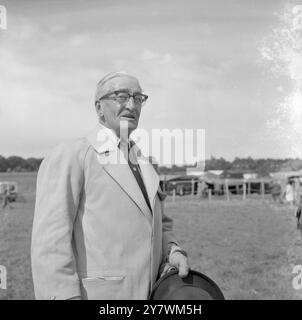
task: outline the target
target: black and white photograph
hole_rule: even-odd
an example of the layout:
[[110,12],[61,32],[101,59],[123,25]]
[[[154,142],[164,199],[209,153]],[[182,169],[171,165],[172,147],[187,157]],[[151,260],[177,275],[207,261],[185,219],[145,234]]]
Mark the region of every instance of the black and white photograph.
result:
[[[215,300],[302,300],[302,0],[29,0],[0,0],[0,300],[135,300],[176,302]],[[120,310],[108,304],[99,310],[100,315],[117,315]],[[131,306],[121,309],[126,317],[134,316],[135,310]],[[191,314],[196,309],[180,309]]]

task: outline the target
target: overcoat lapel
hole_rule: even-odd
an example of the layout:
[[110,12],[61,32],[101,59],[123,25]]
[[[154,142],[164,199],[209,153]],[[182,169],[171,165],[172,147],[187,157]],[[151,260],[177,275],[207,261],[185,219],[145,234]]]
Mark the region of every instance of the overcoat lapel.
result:
[[[149,222],[152,223],[152,216],[149,208],[145,200],[142,192],[139,186],[136,181],[134,176],[128,164],[124,164],[118,163],[116,164],[112,163],[108,163],[103,166],[104,169],[115,181],[128,195],[136,204],[144,215],[148,218]],[[118,150],[118,156],[123,157],[123,153]],[[110,155],[114,156],[115,151],[112,151]]]
[[[152,225],[152,215],[149,208],[130,168],[122,152],[117,148],[116,141],[112,141],[112,139],[101,126],[97,126],[90,134],[85,137],[94,148],[97,153],[97,157],[100,164],[111,177],[121,188],[135,203]],[[158,177],[151,164],[146,163],[144,159],[137,158],[140,165],[144,182],[146,187],[152,208],[153,210],[153,202],[158,186]],[[156,183],[157,184],[156,191],[155,189]]]

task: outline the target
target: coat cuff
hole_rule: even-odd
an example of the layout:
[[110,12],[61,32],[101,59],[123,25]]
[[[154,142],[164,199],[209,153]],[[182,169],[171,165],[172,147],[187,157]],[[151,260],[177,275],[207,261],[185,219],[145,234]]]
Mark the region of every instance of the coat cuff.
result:
[[167,261],[169,261],[171,256],[175,253],[178,252],[182,254],[187,257],[188,257],[188,255],[186,251],[179,246],[175,244],[172,244],[171,248],[170,246],[170,251],[168,252]]

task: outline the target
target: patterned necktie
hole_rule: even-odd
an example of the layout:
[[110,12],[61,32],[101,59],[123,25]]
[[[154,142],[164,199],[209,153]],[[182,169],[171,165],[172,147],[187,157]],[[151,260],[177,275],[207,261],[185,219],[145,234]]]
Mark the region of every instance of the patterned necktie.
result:
[[[133,148],[134,143],[132,140],[129,145],[127,142],[127,147],[125,147],[125,143],[121,141],[119,145],[120,148],[123,152],[128,161],[128,164],[140,188],[143,194],[145,200],[152,214],[152,211],[146,188],[141,175],[141,171],[134,151],[131,150],[132,146]],[[125,152],[122,150],[126,150],[124,149],[128,150],[128,154],[125,155]]]

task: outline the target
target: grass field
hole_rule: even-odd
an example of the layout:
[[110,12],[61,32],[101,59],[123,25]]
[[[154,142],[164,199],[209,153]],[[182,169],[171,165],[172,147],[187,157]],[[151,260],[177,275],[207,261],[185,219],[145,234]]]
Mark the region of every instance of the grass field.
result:
[[[200,271],[211,277],[221,288],[227,299],[302,299],[302,290],[293,290],[292,281],[295,276],[292,272],[294,265],[302,265],[302,242],[300,234],[296,229],[296,222],[292,211],[284,205],[273,204],[269,198],[262,200],[259,196],[244,201],[240,198],[233,197],[230,202],[220,199],[206,200],[192,199],[188,197],[177,197],[175,203],[169,198],[166,204],[166,213],[174,219],[175,234],[184,248],[188,251],[191,265],[193,269]],[[8,279],[7,290],[0,290],[0,299],[34,299],[30,262],[30,246],[35,194],[35,186],[36,174],[28,173],[13,173],[0,175],[0,180],[6,180],[17,181],[24,201],[13,204],[13,209],[0,210],[0,265],[6,266]]]

